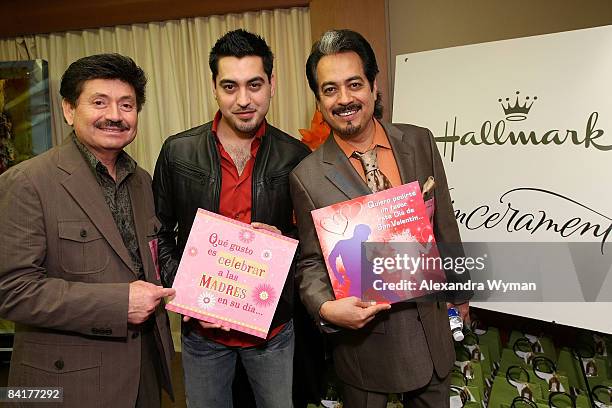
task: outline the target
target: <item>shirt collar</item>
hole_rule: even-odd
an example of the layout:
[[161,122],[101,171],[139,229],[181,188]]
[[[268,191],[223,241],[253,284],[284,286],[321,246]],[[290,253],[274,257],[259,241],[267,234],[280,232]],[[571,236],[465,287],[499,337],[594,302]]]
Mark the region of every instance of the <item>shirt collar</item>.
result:
[[[78,149],[81,153],[92,172],[96,175],[100,172],[103,174],[107,174],[108,172],[106,168],[84,144],[78,139],[73,130],[72,134],[72,138]],[[137,163],[123,150],[118,155],[116,164],[117,168],[117,180],[124,179],[123,175],[126,176],[135,172]]]
[[[391,145],[382,125],[375,119],[373,119],[375,124],[375,132],[373,140],[371,147],[378,147],[386,149],[391,149]],[[333,135],[336,142],[341,149],[347,157],[351,157],[354,152],[364,153],[358,151],[353,145],[348,142],[344,140],[334,133]]]

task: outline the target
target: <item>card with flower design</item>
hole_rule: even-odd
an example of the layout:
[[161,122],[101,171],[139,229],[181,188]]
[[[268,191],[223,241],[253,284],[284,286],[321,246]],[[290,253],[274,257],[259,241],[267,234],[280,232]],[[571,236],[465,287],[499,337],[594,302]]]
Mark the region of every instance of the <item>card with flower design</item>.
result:
[[294,256],[299,241],[261,229],[254,229],[249,225],[199,208],[196,215],[173,285],[177,295],[165,306],[168,310],[209,322],[218,323],[236,330],[264,338],[266,337]]
[[[447,281],[442,267],[434,263],[426,265],[424,260],[440,258],[432,227],[435,208],[433,197],[424,202],[418,181],[410,183],[315,210],[311,212],[336,299],[355,295],[363,300],[392,303],[421,297],[436,291],[431,289],[434,284]],[[428,286],[423,289],[422,282],[427,282]],[[399,256],[401,263],[396,263]]]

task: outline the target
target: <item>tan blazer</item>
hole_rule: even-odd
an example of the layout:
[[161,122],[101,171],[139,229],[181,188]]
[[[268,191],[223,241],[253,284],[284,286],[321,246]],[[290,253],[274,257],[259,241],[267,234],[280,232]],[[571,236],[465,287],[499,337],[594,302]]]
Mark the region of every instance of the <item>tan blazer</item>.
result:
[[[395,304],[389,312],[382,312],[367,326],[359,330],[343,330],[330,336],[335,345],[334,360],[336,370],[342,381],[361,389],[380,392],[403,392],[419,388],[427,384],[431,378],[434,369],[439,376],[446,377],[454,361],[454,349],[445,305],[438,302],[417,304]],[[320,324],[319,309],[324,302],[335,298],[309,211],[372,193],[331,136],[323,145],[300,163],[290,175],[291,194],[297,217],[301,250],[296,277],[302,300],[312,317]],[[426,129],[410,125],[397,125],[383,124],[399,168],[402,184],[417,180],[422,185],[430,175],[436,179],[434,229],[437,240],[441,242],[461,242],[452,207],[443,166],[431,133]]]
[[[10,169],[0,177],[0,317],[16,321],[16,333],[8,383],[13,386],[59,386],[64,388],[63,407],[135,407],[140,375],[141,344],[139,332],[127,324],[129,283],[137,279],[130,257],[93,173],[73,142],[69,140],[62,145]],[[155,272],[148,241],[155,238],[159,225],[156,219],[149,175],[139,166],[128,182],[137,238],[147,281],[160,285]],[[156,337],[165,379],[169,379],[170,358],[174,354],[167,315],[161,304],[155,312]],[[164,387],[171,393],[169,380],[163,380]],[[45,402],[44,407],[57,406]]]

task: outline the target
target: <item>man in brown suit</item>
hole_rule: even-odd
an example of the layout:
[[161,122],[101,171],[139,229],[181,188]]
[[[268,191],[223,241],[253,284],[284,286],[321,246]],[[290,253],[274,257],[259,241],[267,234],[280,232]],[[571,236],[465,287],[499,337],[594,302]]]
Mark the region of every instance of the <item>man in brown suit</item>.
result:
[[138,114],[145,100],[146,75],[130,58],[115,54],[101,54],[80,59],[70,65],[62,77],[61,90],[64,118],[75,129],[63,144],[12,168],[0,177],[0,317],[16,322],[16,331],[8,386],[63,387],[63,403],[42,405],[69,407],[159,407],[162,386],[171,394],[169,367],[173,348],[167,316],[161,298],[174,294],[174,290],[162,288],[153,257],[159,224],[155,217],[150,176],[122,150],[136,137]]
[[[432,175],[437,185],[433,193],[436,205],[434,217],[434,233],[438,242],[461,242],[452,207],[443,166],[431,133],[426,129],[404,124],[395,125],[379,122],[382,111],[378,96],[376,78],[378,71],[375,56],[370,45],[360,34],[349,30],[334,30],[326,33],[314,45],[306,66],[309,84],[315,95],[318,107],[332,131],[325,143],[297,166],[290,176],[291,192],[298,222],[301,250],[296,277],[303,303],[324,331],[335,332],[330,337],[335,346],[333,355],[336,371],[343,384],[344,405],[349,408],[381,408],[386,406],[387,393],[404,393],[404,403],[411,407],[444,407],[449,405],[449,372],[454,360],[454,352],[445,303],[439,302],[373,304],[354,297],[335,299],[310,212],[315,209],[416,180],[422,185]],[[375,172],[357,157],[372,153],[378,166]],[[468,306],[466,298],[458,301],[462,315],[467,316]]]

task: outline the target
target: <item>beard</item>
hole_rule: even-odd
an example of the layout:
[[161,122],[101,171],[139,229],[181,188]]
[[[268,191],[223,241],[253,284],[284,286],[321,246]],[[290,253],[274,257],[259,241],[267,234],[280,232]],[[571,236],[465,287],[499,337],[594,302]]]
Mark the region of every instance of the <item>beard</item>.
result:
[[[228,124],[236,131],[245,135],[253,135],[259,128],[265,119],[265,113],[263,116],[260,112],[253,108],[246,108],[242,110],[237,110],[229,112],[226,118]],[[256,114],[247,120],[242,120],[238,115],[243,112],[249,112],[254,110]]]
[[336,124],[330,124],[330,126],[334,133],[342,137],[348,137],[356,134],[360,132],[362,128],[361,124],[355,125],[351,122],[348,122],[345,127],[336,126]]
[[[355,124],[350,121],[345,123],[344,126],[340,126],[334,121],[329,121],[332,123],[328,123],[334,132],[335,133],[342,137],[347,137],[351,136],[360,132],[362,128],[362,124]],[[334,117],[343,113],[355,110],[358,111],[363,108],[361,104],[357,103],[352,103],[352,104],[334,109],[331,113]]]
[[263,117],[259,122],[255,117],[250,121],[244,122],[237,118],[232,118],[232,123],[235,130],[241,133],[248,134],[255,133],[260,126],[263,121]]
[[254,123],[246,122],[248,123],[237,121],[234,124],[236,129],[240,132],[245,133],[253,133],[258,129],[261,124],[262,123]]

